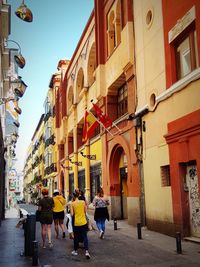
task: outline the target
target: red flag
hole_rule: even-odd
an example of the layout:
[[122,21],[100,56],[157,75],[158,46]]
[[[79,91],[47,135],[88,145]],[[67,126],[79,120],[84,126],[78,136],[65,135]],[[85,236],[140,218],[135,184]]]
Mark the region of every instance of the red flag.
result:
[[102,123],[105,128],[107,128],[111,126],[112,126],[112,122],[107,115],[104,115],[103,112],[96,104],[92,103],[95,111],[96,115],[101,123]]
[[94,116],[90,113],[89,114],[86,110],[85,112],[84,121],[83,133],[83,137],[82,139],[84,144],[90,137],[91,137],[94,132],[95,128],[97,128],[99,124],[98,123]]

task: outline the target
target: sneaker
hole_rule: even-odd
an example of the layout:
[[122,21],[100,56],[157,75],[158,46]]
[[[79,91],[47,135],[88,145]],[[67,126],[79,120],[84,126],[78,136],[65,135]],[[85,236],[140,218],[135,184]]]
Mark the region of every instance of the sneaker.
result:
[[63,232],[63,236],[61,237],[65,238],[65,232]]
[[89,259],[90,259],[90,255],[88,251],[86,251],[85,254],[86,258]]
[[101,240],[102,239],[104,238],[104,233],[101,229],[100,234],[99,236]]
[[70,253],[74,256],[77,256],[78,254],[78,252],[74,250],[75,251],[73,251]]
[[53,243],[51,242],[49,242],[49,248],[52,248],[53,247]]

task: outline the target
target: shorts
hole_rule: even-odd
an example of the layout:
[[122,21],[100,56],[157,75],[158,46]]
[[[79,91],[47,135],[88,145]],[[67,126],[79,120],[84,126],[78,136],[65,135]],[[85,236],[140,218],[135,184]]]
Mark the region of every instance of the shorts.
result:
[[41,211],[40,215],[40,219],[39,220],[41,224],[52,224],[53,220],[53,212],[51,211]]
[[64,211],[60,211],[62,212],[53,212],[53,219],[56,220],[56,219],[60,220],[64,220]]

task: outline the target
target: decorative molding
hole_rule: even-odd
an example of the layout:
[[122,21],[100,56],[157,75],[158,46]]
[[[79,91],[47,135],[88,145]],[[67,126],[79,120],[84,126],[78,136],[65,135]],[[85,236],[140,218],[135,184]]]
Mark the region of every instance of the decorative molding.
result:
[[195,6],[193,6],[181,19],[177,20],[177,22],[175,26],[169,31],[168,36],[168,40],[170,44],[181,32],[182,32],[196,19]]

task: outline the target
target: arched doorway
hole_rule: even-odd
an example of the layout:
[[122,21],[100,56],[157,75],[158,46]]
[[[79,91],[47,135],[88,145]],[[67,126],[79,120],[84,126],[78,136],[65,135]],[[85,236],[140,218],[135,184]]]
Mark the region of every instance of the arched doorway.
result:
[[126,219],[128,218],[127,205],[128,189],[127,182],[128,178],[127,157],[123,148],[120,144],[117,144],[112,150],[110,160],[109,170],[110,176],[110,184],[111,206],[111,215],[113,218],[122,219]]

